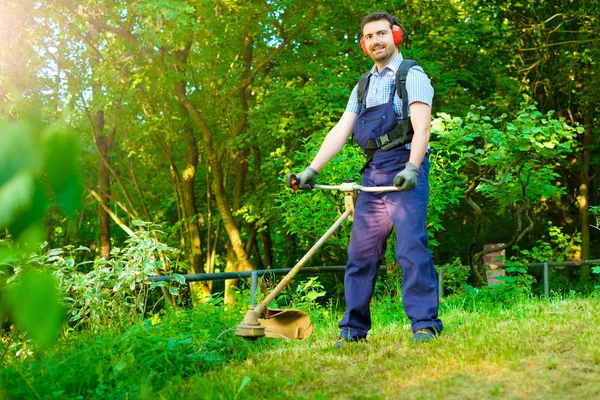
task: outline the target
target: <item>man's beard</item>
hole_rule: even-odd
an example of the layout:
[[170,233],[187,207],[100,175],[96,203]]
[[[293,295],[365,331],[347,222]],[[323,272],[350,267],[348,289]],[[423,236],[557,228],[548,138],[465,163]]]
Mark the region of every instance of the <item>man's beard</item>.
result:
[[[384,46],[379,46],[371,51],[371,56],[374,61],[381,61],[386,59],[390,59],[393,54],[393,51],[390,51],[387,46],[383,45]],[[380,49],[384,51],[382,51],[377,53],[374,52]]]

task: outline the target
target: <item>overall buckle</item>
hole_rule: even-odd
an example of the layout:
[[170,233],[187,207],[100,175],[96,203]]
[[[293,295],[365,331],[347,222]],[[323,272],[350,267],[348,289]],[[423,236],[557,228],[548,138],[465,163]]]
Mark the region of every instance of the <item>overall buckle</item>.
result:
[[391,141],[387,133],[375,139],[375,142],[378,148],[383,146]]

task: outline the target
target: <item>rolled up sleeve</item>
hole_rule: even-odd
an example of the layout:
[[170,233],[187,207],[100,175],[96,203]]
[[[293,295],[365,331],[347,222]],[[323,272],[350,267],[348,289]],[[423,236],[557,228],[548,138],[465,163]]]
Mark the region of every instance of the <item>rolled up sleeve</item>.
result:
[[351,112],[357,114],[359,114],[360,111],[358,101],[357,93],[357,89],[358,85],[356,85],[353,90],[349,98],[345,112],[346,111]]
[[409,105],[415,102],[421,102],[427,104],[431,107],[434,94],[434,90],[428,77],[424,71],[419,67],[412,67],[408,73],[406,83]]

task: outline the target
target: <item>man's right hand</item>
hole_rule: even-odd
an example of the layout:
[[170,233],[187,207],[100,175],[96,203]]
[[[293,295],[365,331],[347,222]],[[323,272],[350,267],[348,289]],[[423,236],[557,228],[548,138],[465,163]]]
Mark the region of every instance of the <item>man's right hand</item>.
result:
[[296,176],[299,181],[298,185],[300,190],[305,190],[309,191],[313,189],[315,184],[314,180],[318,174],[316,170],[308,166],[304,171],[296,175]]

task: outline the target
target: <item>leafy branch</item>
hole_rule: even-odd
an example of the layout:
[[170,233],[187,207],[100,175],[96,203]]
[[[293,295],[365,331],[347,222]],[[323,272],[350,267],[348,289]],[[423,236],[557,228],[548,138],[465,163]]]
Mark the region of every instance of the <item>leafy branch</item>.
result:
[[600,206],[594,206],[590,207],[590,212],[594,215],[595,219],[596,220],[595,225],[589,225],[592,227],[598,230],[600,230]]

